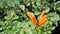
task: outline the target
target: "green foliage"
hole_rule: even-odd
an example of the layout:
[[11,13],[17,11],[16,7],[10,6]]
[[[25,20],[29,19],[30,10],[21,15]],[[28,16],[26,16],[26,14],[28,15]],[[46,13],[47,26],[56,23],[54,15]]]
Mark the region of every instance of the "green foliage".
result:
[[51,25],[54,24],[56,25],[56,21],[58,24],[57,20],[58,22],[60,19],[60,15],[56,13],[59,12],[60,12],[60,1],[53,0],[49,1],[51,0],[0,0],[0,34],[37,34],[37,32],[34,27],[34,26],[31,21],[31,19],[30,21],[26,14],[27,11],[33,12],[38,18],[40,14],[41,14],[42,10],[47,10],[45,11],[48,18],[48,21],[44,24],[43,24],[41,28],[38,32],[38,34],[51,34],[51,31],[54,30],[54,29],[56,26]]

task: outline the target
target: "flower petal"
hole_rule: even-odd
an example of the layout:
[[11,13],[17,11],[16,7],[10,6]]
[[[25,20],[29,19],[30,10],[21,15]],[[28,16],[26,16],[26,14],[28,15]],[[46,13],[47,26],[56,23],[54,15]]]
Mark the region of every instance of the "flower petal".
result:
[[36,23],[37,21],[35,15],[31,12],[27,12],[27,15],[31,20],[35,27],[36,27]]

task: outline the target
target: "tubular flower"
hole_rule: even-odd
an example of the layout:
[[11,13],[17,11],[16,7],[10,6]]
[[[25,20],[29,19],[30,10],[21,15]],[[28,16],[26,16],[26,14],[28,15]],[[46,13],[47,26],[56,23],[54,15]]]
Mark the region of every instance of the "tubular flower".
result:
[[34,25],[35,27],[36,25],[36,21],[37,23],[35,15],[31,12],[27,12],[28,17],[29,17]]
[[39,20],[38,23],[39,21],[38,27],[40,28],[47,20],[47,16],[45,15],[45,11],[42,11],[42,12],[38,20]]
[[45,15],[45,11],[42,11],[41,15],[40,15],[38,20],[38,24],[37,25],[37,20],[35,16],[32,12],[27,12],[27,15],[30,19],[35,27],[38,26],[39,29],[47,20],[47,16]]

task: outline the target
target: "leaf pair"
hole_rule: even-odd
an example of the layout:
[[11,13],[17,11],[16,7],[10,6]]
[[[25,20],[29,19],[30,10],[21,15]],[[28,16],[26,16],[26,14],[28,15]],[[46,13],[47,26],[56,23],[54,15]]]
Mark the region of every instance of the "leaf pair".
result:
[[[38,23],[38,28],[40,28],[47,20],[47,16],[45,15],[45,11],[42,11],[41,15],[39,16]],[[31,19],[32,22],[35,27],[37,26],[37,20],[35,16],[32,12],[27,12],[27,16]]]

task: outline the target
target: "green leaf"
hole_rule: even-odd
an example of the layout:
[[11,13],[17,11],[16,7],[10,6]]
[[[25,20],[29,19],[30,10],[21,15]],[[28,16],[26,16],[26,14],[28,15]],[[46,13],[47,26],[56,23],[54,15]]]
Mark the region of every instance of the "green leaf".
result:
[[1,34],[5,34],[7,33],[1,32],[0,33]]
[[49,30],[47,31],[52,30],[56,28],[53,26],[51,26],[46,29]]
[[13,30],[17,28],[20,28],[21,23],[18,21],[13,21],[12,26],[13,24],[12,29]]
[[13,30],[12,29],[11,34],[16,34],[19,30],[19,28]]
[[24,34],[24,29],[21,29],[19,34]]
[[33,34],[31,30],[32,29],[25,29],[26,34]]
[[55,12],[51,12],[53,13],[48,13],[47,15],[49,20],[50,19],[53,21],[58,21],[59,19],[59,15]]
[[56,7],[58,8],[56,9],[60,11],[60,7]]
[[44,32],[41,33],[43,34],[47,34],[47,32],[42,33]]
[[18,19],[20,17],[16,15],[11,19],[15,20],[13,19]]
[[18,6],[22,9],[20,10],[25,10],[25,6],[24,5],[20,5]]
[[50,9],[49,7],[46,7],[45,11],[46,10],[45,12],[48,13]]

